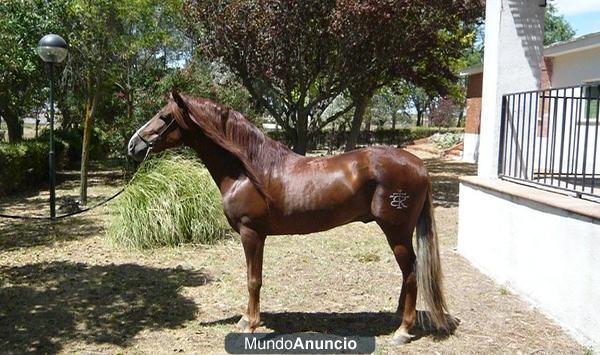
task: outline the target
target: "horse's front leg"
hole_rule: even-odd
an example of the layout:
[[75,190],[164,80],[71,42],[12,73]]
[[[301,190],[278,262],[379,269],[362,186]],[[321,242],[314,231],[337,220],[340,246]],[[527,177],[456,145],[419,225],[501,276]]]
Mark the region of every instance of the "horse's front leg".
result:
[[238,326],[245,332],[253,332],[260,324],[260,290],[262,283],[262,275],[263,253],[265,236],[257,233],[253,230],[245,227],[240,228],[241,239],[245,254],[247,266],[247,282],[249,297],[247,311],[238,322]]

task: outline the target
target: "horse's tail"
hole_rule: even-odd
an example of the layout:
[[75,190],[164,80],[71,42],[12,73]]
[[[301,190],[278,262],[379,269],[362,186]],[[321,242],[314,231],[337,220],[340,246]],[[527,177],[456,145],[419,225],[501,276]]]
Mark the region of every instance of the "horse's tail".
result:
[[427,197],[418,220],[416,229],[417,239],[417,251],[416,272],[418,291],[422,299],[430,314],[430,319],[437,328],[443,330],[448,330],[455,325],[452,318],[445,315],[448,310],[443,291],[442,273],[435,222],[433,212],[431,181],[428,181],[428,186]]

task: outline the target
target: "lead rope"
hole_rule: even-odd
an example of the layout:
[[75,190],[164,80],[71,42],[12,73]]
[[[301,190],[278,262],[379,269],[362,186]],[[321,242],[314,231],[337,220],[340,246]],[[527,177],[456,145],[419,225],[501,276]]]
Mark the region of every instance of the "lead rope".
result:
[[[63,219],[69,217],[84,213],[102,206],[110,201],[114,199],[118,196],[123,193],[128,184],[136,177],[137,171],[136,171],[128,182],[121,189],[111,196],[100,202],[90,207],[82,209],[72,212],[56,216],[55,215],[55,220]],[[51,220],[53,219],[49,216],[19,215],[12,215],[4,214],[0,213],[0,218],[12,219],[31,220]],[[148,144],[148,149],[144,158],[142,162],[146,160],[151,151],[153,147],[153,144]]]

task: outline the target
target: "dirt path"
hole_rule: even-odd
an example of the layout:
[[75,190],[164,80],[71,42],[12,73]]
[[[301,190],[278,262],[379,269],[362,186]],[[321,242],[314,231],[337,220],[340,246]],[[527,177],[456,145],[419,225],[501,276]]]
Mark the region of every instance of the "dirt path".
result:
[[[80,218],[63,221],[55,224],[0,221],[0,352],[14,353],[33,352],[62,353],[223,353],[223,336],[232,331],[246,300],[245,265],[241,246],[237,240],[229,240],[215,246],[190,246],[146,252],[126,251],[111,245],[104,235],[106,217],[101,209]],[[342,334],[359,333],[377,336],[377,353],[537,353],[567,353],[582,354],[586,351],[556,325],[526,303],[478,272],[454,251],[457,231],[458,175],[474,173],[474,166],[432,158],[428,163],[435,182],[436,211],[450,308],[462,322],[454,335],[441,340],[421,331],[418,339],[403,347],[391,346],[388,340],[399,323],[394,315],[401,282],[400,273],[383,235],[376,224],[355,223],[326,232],[305,236],[269,237],[265,251],[264,282],[262,295],[263,325],[260,330],[283,332],[314,331]],[[92,188],[91,196],[103,197],[117,189],[116,183],[108,187],[102,179],[96,179]],[[32,195],[23,208],[42,208],[43,196]],[[1,208],[18,207],[20,197],[0,202]],[[65,184],[58,194],[74,194],[76,187]]]

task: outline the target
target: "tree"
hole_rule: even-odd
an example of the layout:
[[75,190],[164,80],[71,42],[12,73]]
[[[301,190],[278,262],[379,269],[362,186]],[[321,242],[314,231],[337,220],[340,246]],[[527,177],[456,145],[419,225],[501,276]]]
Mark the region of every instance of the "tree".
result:
[[[182,1],[178,0],[157,1],[153,0],[137,0],[135,1],[123,1],[119,9],[120,32],[117,57],[118,66],[115,78],[115,83],[126,103],[127,120],[133,121],[136,92],[140,88],[136,86],[134,81],[136,77],[143,76],[146,71],[150,71],[152,67],[162,64],[166,68],[170,52],[173,60],[179,59],[180,53],[186,46],[186,42],[181,32],[176,29],[181,26]],[[156,57],[161,57],[162,63],[156,61]]]
[[118,13],[116,4],[109,0],[92,1],[88,0],[73,0],[68,4],[69,28],[68,40],[71,50],[71,54],[69,62],[70,70],[75,80],[79,83],[78,87],[84,103],[83,114],[83,138],[81,162],[81,171],[80,200],[83,205],[87,203],[87,178],[91,135],[98,107],[105,91],[109,89],[109,78],[111,74],[111,68],[116,58],[116,52],[114,45],[118,40],[119,30]]
[[549,45],[553,43],[569,40],[573,38],[575,34],[575,32],[571,25],[567,22],[563,15],[559,15],[556,7],[551,3],[549,3],[546,8],[544,23],[544,45]]
[[457,116],[458,109],[453,100],[447,97],[438,97],[433,103],[430,116],[430,122],[431,126],[438,127],[449,127],[453,125],[455,117]]
[[462,67],[468,67],[478,65],[483,62],[484,48],[484,28],[483,24],[481,24],[476,26],[474,34],[474,38],[472,46],[464,50],[462,58]]
[[[370,99],[377,89],[400,78],[441,90],[454,77],[452,68],[455,60],[470,43],[465,35],[472,32],[471,26],[481,14],[481,7],[478,1],[459,1],[433,2],[421,0],[372,1],[344,0],[310,1],[288,0],[271,1],[249,0],[219,0],[215,1],[185,0],[191,20],[187,31],[197,42],[205,55],[211,60],[220,60],[237,75],[254,99],[273,116],[289,137],[296,152],[305,153],[309,136],[355,107],[353,126],[359,128]],[[346,107],[330,115],[323,115],[335,98],[344,92],[352,102]]]
[[[373,95],[379,88],[399,80],[417,85],[429,91],[444,93],[449,92],[457,79],[454,74],[465,49],[469,48],[473,40],[477,21],[481,17],[483,9],[478,1],[451,1],[441,2],[423,1],[339,0],[334,26],[341,48],[340,52],[344,54],[344,76],[353,78],[349,86],[350,95],[356,103],[353,128],[346,146],[346,150],[354,149],[360,125],[364,115],[363,105],[367,105]],[[390,29],[409,29],[401,31],[390,31]]]
[[434,95],[428,92],[421,88],[411,84],[406,84],[404,89],[409,100],[411,108],[415,111],[417,116],[416,125],[421,127],[423,124],[423,119],[425,115],[431,106]]
[[73,93],[81,98],[75,101],[83,103],[83,138],[81,166],[80,202],[85,205],[87,198],[87,180],[91,135],[99,110],[110,112],[110,105],[115,104],[114,97],[124,97],[126,117],[129,122],[133,121],[136,93],[135,78],[144,72],[152,72],[150,67],[155,65],[161,53],[166,67],[166,51],[177,41],[175,33],[176,22],[181,11],[181,0],[160,1],[156,0],[93,0],[69,0],[67,13],[68,39],[72,52],[67,68],[73,85],[78,90]]
[[0,6],[0,114],[7,124],[9,142],[15,142],[22,138],[23,129],[21,121],[23,115],[28,114],[35,107],[39,107],[48,95],[41,90],[47,84],[47,77],[43,63],[36,53],[35,49],[41,37],[48,32],[56,32],[58,25],[51,20],[64,9],[60,1],[52,2],[37,0],[2,0]]
[[[323,121],[323,113],[329,105],[345,88],[343,80],[334,69],[340,59],[333,51],[336,39],[329,30],[335,5],[333,1],[214,1],[187,0],[186,4],[192,21],[188,31],[200,46],[203,55],[213,61],[221,61],[236,74],[261,109],[266,110],[284,130],[295,151],[305,153],[309,130],[318,130],[337,117]],[[349,111],[350,107],[341,110]]]
[[399,119],[402,123],[406,123],[410,122],[410,116],[406,113],[409,103],[409,99],[407,95],[401,91],[397,84],[392,86],[387,86],[379,90],[377,94],[373,97],[370,109],[372,115],[380,120],[390,120],[392,124],[392,130],[395,130]]

